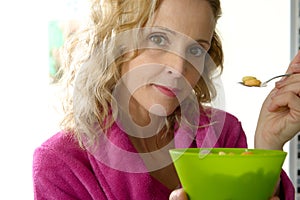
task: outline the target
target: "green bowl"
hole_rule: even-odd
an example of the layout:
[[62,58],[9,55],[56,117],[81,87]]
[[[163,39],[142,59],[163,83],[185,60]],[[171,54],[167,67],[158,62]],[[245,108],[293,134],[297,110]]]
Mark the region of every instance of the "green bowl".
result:
[[211,149],[199,148],[189,148],[185,149],[172,149],[169,151],[183,188],[188,195],[190,200],[249,200],[268,200],[272,195],[281,171],[287,153],[282,151],[276,150],[249,149],[239,148],[215,148]]

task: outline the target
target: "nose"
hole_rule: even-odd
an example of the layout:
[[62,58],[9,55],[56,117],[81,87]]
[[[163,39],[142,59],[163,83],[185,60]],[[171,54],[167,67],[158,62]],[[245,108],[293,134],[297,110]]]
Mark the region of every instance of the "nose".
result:
[[186,66],[185,68],[186,63],[185,59],[177,55],[171,54],[171,53],[167,56],[166,61],[166,70],[168,74],[173,76],[173,77],[177,78],[184,75],[186,70]]

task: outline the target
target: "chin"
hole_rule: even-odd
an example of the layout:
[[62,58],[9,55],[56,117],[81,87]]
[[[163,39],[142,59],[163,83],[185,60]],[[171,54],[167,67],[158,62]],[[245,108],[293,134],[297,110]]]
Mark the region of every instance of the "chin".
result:
[[169,104],[168,106],[164,106],[160,104],[155,104],[151,106],[148,110],[151,114],[156,115],[162,117],[166,117],[174,113],[177,107],[178,106],[174,107],[176,106],[172,107]]

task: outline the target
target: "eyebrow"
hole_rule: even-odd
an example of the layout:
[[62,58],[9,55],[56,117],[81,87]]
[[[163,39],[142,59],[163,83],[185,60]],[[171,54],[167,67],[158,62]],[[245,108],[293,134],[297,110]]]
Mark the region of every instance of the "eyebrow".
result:
[[195,41],[199,43],[204,43],[208,45],[210,48],[211,44],[209,41],[203,39],[199,39]]
[[177,33],[177,32],[165,27],[159,26],[154,26],[154,28],[157,28],[168,32],[174,35],[178,34]]
[[[154,27],[162,30],[163,30],[172,34],[175,35],[177,34],[177,32],[165,27],[160,26],[156,26]],[[198,43],[204,43],[208,45],[209,46],[212,44],[208,41],[204,39],[198,39],[196,40],[192,38],[191,39],[197,42]],[[187,36],[188,37],[190,38],[191,37]],[[179,33],[182,34],[184,33]]]

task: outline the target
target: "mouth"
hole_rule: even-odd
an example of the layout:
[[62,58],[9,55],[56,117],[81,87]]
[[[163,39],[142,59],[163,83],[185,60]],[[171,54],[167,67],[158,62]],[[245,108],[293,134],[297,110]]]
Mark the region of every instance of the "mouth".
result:
[[153,86],[159,90],[160,92],[169,97],[173,97],[172,98],[176,97],[179,92],[179,90],[175,88],[170,88],[165,86],[153,84]]

